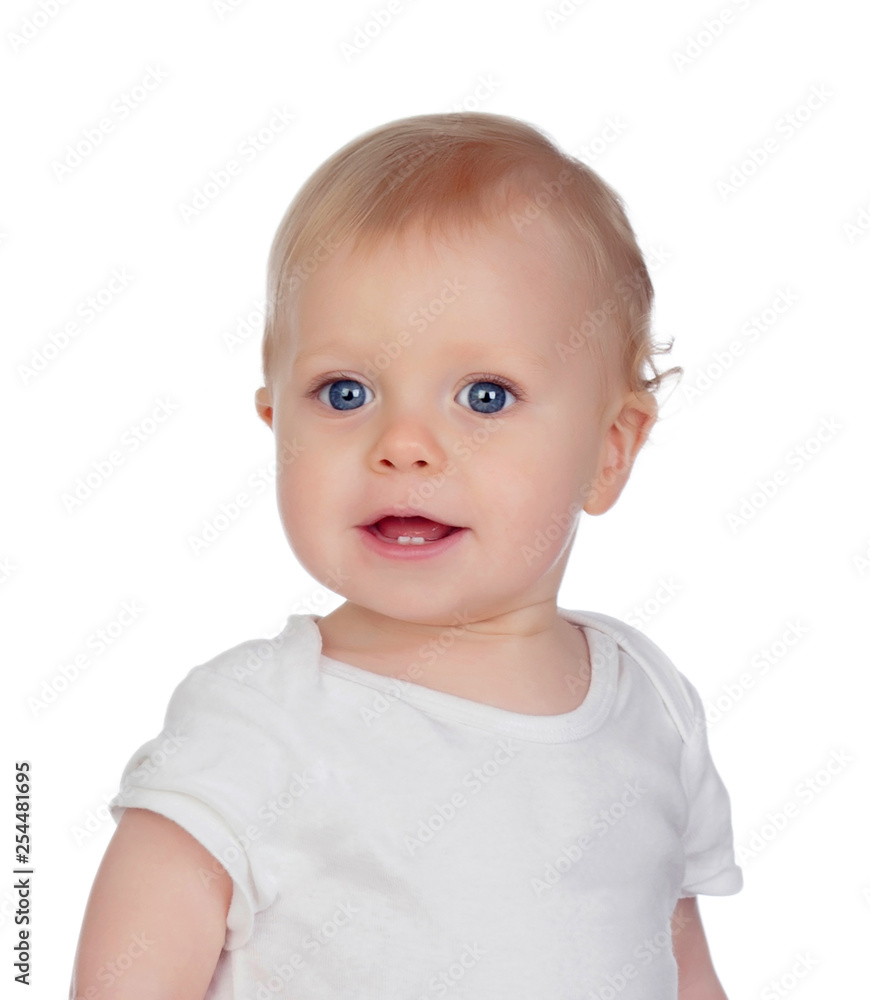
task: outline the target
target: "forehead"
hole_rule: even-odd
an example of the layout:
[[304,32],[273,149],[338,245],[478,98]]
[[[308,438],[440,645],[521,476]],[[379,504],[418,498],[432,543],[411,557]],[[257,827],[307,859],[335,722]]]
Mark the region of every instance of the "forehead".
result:
[[330,345],[364,343],[373,336],[388,338],[406,330],[416,341],[472,350],[477,346],[522,341],[554,351],[557,339],[570,337],[570,328],[585,295],[584,275],[577,271],[550,223],[542,218],[519,233],[512,222],[504,219],[464,231],[454,230],[427,234],[419,224],[402,233],[347,241],[300,287],[291,306],[290,324],[297,359]]

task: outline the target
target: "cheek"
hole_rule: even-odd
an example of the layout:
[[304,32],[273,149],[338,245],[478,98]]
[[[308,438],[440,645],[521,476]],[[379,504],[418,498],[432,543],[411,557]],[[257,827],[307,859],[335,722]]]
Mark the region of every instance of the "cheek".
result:
[[343,535],[336,527],[348,521],[348,511],[340,511],[341,497],[336,495],[334,478],[330,478],[321,468],[321,464],[310,461],[307,453],[302,453],[293,463],[282,470],[278,477],[277,498],[280,519],[286,539],[296,559],[312,577],[329,586],[326,573],[341,564]]
[[489,497],[485,508],[492,517],[492,523],[511,546],[531,545],[539,533],[570,532],[574,527],[595,474],[596,445],[591,436],[584,440],[576,436],[576,429],[564,424],[551,432],[527,441],[506,438],[503,447],[493,439],[491,449],[482,449],[476,460],[475,477]]
[[317,461],[315,455],[309,450],[304,450],[297,455],[292,462],[285,464],[278,473],[277,494],[282,519],[286,527],[304,531],[306,527],[328,520],[330,511],[339,498],[336,494],[335,476],[330,476],[325,465]]
[[566,483],[563,477],[557,476],[552,465],[524,460],[524,455],[513,456],[510,462],[494,464],[489,468],[482,462],[478,470],[483,500],[477,507],[484,515],[483,529],[493,533],[494,542],[505,541],[509,546],[518,547],[529,544],[530,540],[563,501],[563,494]]

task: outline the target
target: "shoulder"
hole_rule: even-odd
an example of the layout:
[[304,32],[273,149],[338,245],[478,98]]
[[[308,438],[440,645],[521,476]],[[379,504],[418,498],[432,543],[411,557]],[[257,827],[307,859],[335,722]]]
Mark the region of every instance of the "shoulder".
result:
[[257,700],[259,695],[279,705],[286,705],[299,690],[306,685],[317,668],[320,638],[311,614],[294,614],[289,617],[285,626],[277,635],[246,640],[191,669],[176,690],[176,695],[208,688],[221,693],[226,697]]
[[597,612],[564,609],[558,608],[559,614],[572,623],[596,629],[608,636],[640,667],[656,689],[668,711],[684,743],[694,740],[704,719],[703,708],[699,694],[689,680],[681,673],[667,656],[651,639],[638,629],[616,618]]
[[[245,641],[192,668],[176,686],[170,698],[160,733],[142,745],[129,761],[121,781],[127,796],[127,786],[174,793],[183,792],[217,809],[216,789],[219,799],[245,800],[254,812],[272,794],[280,791],[286,778],[288,742],[305,719],[312,715],[311,691],[317,689],[304,681],[310,663],[306,649],[306,622],[317,631],[307,615],[293,615],[278,637]],[[124,797],[121,805],[138,804]],[[313,669],[319,665],[313,656]]]

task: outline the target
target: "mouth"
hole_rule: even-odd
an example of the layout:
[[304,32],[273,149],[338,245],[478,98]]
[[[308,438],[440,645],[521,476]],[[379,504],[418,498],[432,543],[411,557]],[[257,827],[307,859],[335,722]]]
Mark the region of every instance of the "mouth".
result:
[[422,516],[401,516],[387,514],[363,527],[381,541],[389,544],[401,546],[424,546],[438,541],[464,529],[462,527],[450,525]]

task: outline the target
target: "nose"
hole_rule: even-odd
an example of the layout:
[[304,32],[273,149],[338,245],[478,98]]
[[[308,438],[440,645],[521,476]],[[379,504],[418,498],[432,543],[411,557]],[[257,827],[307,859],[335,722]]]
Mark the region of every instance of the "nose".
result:
[[391,420],[376,440],[370,454],[370,462],[375,471],[382,472],[392,469],[402,472],[412,471],[433,473],[441,470],[447,461],[447,454],[433,432],[421,419],[405,418]]

